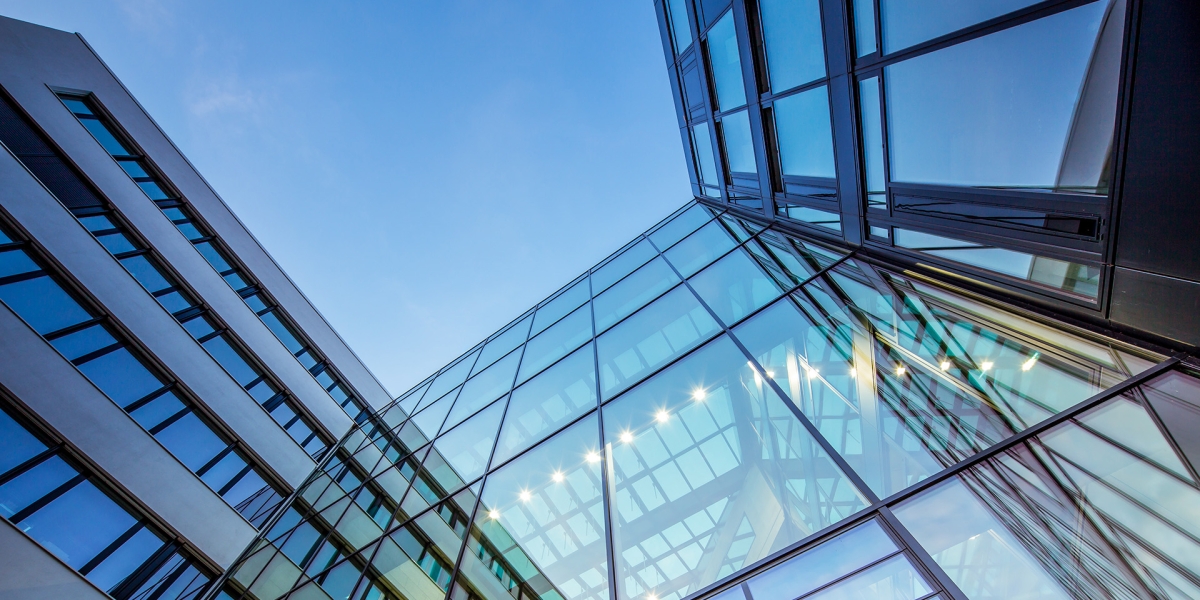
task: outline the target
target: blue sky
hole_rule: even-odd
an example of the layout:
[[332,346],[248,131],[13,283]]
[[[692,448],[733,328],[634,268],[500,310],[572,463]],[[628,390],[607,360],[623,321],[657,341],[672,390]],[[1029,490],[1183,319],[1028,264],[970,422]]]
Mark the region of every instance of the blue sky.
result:
[[686,201],[691,194],[651,0],[398,0],[373,2],[118,0],[0,0],[0,14],[82,34],[391,392],[404,391]]

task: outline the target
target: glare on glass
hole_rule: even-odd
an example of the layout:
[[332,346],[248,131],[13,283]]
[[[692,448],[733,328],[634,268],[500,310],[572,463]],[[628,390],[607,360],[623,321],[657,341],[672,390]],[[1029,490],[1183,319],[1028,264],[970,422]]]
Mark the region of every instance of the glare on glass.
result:
[[1037,3],[1037,0],[981,0],[970,2],[960,2],[953,0],[880,0],[884,52],[889,53],[909,47]]
[[882,274],[858,263],[842,263],[825,276],[803,286],[801,292],[777,302],[733,331],[764,369],[881,498],[901,490],[1152,366],[1153,361],[1128,352],[1114,343],[1049,327],[942,289]]
[[693,289],[726,325],[732,325],[755,310],[769,303],[784,292],[777,281],[766,272],[747,251],[739,249],[727,255],[691,278],[690,283]]
[[773,108],[782,172],[786,175],[827,178],[836,178],[827,86],[822,86],[777,100],[773,104]]
[[614,525],[620,533],[613,541],[619,582],[618,597],[624,599],[652,597],[677,600],[863,508],[864,500],[779,397],[774,394],[731,341],[723,336],[604,407],[604,444],[610,455],[610,508]]

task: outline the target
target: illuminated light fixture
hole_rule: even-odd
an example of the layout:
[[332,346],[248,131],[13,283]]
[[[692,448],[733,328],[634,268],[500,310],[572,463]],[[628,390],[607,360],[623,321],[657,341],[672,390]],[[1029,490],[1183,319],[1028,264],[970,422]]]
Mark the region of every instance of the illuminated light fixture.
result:
[[497,520],[500,518],[500,514],[498,510],[494,509],[493,509],[488,512],[489,519],[490,518],[493,520]]
[[523,490],[519,493],[519,497],[522,502],[529,502],[531,499],[531,493],[527,490]]
[[654,418],[660,423],[664,423],[668,422],[670,418],[670,414],[665,410],[658,410]]
[[901,376],[905,375],[907,369],[903,366],[897,366],[895,372],[897,376]]
[[560,471],[555,471],[552,475],[552,480],[557,483],[560,483],[564,481],[564,474]]
[[948,371],[951,367],[951,363],[948,361],[942,361],[940,365],[941,370],[944,371]]
[[646,600],[658,600],[658,599],[657,595],[653,593],[649,593],[646,597]]
[[587,452],[586,458],[587,462],[592,463],[598,463],[601,459],[600,454],[594,451]]
[[706,396],[706,391],[702,388],[698,388],[692,392],[692,398],[697,401],[701,401],[705,400]]
[[628,431],[623,431],[619,437],[621,442],[627,443],[631,443],[634,441],[634,437],[632,433]]
[[1033,368],[1039,358],[1038,354],[1035,354],[1026,361],[1021,365],[1021,371],[1028,371]]
[[985,361],[980,364],[981,371],[985,372],[989,370],[994,366],[992,362],[990,361]]

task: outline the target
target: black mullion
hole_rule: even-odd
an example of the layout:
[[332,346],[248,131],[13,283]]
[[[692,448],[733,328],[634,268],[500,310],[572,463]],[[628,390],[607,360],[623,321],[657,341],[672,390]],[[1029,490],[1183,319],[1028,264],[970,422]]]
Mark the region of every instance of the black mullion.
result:
[[[1200,465],[1194,465],[1182,451],[1179,444],[1166,426],[1164,421],[1152,404],[1143,392],[1138,392],[1138,402],[1145,409],[1163,437],[1167,441],[1177,458],[1184,466],[1188,473],[1192,478],[1194,482],[1200,482]],[[1097,431],[1092,433],[1099,435]],[[1107,436],[1102,436],[1107,440]]]
[[202,476],[208,472],[213,467],[217,464],[235,448],[234,444],[227,444],[227,447],[194,472],[197,476]]
[[779,92],[769,92],[765,94],[761,100],[764,107],[770,107],[773,103],[786,98],[792,96],[824,86],[829,84],[828,70],[825,75],[819,78],[787,89]]
[[35,279],[42,276],[50,276],[48,272],[41,268],[39,264],[39,270],[7,276],[0,278],[0,287],[28,280]]
[[162,592],[167,589],[185,572],[187,568],[179,568],[185,565],[194,566],[203,574],[203,570],[179,553],[181,545],[174,541],[168,541],[148,559],[138,569],[111,592],[112,596],[120,600],[128,599],[131,594],[139,589],[152,576],[174,556],[178,555],[181,560],[181,564],[171,571],[158,585],[159,590],[154,595],[143,600],[156,600],[161,597]]
[[[254,471],[253,467],[248,461],[246,466],[241,470],[224,485],[218,490],[218,494],[222,497],[232,489],[249,473]],[[265,485],[273,490],[275,487],[264,481]]]
[[79,573],[85,576],[93,569],[105,560],[138,532],[145,527],[145,521],[139,520],[97,555],[87,563],[78,569]]
[[937,584],[955,600],[970,600],[929,553],[915,538],[892,512],[889,506],[884,505],[878,507],[878,513],[882,520],[895,536],[899,537],[902,543],[921,566],[933,576]]
[[[820,432],[818,428],[812,423],[794,403],[786,400],[789,396],[783,391],[773,377],[767,377],[764,372],[763,379],[783,403],[799,421],[813,439],[824,451],[856,488],[859,493],[867,499],[869,505],[878,503],[879,497],[851,467],[845,459]],[[721,328],[723,332],[737,347],[752,364],[758,365],[758,359],[733,334],[730,326],[726,325],[704,299],[693,290],[686,278],[683,283]],[[677,275],[681,274],[676,270]]]
[[[597,395],[596,406],[594,412],[597,417],[597,423],[599,447],[598,449],[601,459],[600,469],[601,473],[601,501],[606,529],[605,533],[606,557],[608,564],[609,596],[610,600],[617,600],[617,586],[621,583],[616,568],[616,559],[613,538],[614,532],[609,502],[610,490],[608,478],[609,464],[604,435],[603,405],[603,396],[600,379],[600,368],[597,342],[599,334],[594,332],[592,340],[595,380],[595,387]],[[594,303],[589,303],[593,324],[595,320],[595,312]],[[592,286],[589,273],[588,280],[589,292]],[[589,412],[575,422],[593,414]],[[651,242],[651,247],[657,251],[657,247]],[[644,237],[649,243],[649,236]],[[659,252],[657,256],[663,256]]]
[[161,422],[152,428],[147,430],[152,436],[155,436],[162,431],[189,413],[196,413],[190,404],[185,404],[184,408]]
[[58,453],[62,450],[63,444],[55,444],[13,467],[6,472],[0,475],[0,487],[19,476]]
[[128,347],[127,343],[119,340],[103,348],[85,354],[70,361],[74,366],[78,367],[91,361],[117,350]]
[[904,552],[902,548],[890,552],[879,558],[874,559],[861,566],[855,568],[849,572],[838,577],[808,591],[799,596],[796,600],[804,600],[811,597],[865,572],[871,568],[883,563],[899,555],[903,555]]
[[88,479],[87,475],[81,472],[77,471],[77,475],[69,479],[65,482],[52,490],[25,508],[9,517],[9,521],[14,524],[18,524],[22,521],[61,496],[79,484]]
[[107,320],[103,317],[94,317],[88,320],[65,327],[42,335],[45,340],[50,341],[66,336],[81,330],[86,329],[97,324],[102,324]]

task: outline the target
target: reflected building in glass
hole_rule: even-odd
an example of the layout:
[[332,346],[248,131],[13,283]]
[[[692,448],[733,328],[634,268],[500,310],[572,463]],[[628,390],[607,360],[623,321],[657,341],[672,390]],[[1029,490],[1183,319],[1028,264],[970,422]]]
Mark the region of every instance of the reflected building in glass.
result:
[[[105,69],[82,77],[100,62],[75,37],[12,21],[0,21],[7,54],[41,57],[2,67],[1,171],[17,200],[0,200],[0,350],[15,368],[0,360],[0,532],[0,591],[15,598],[84,597],[149,600],[832,600],[1200,598],[1200,377],[1196,245],[1184,229],[1199,215],[1187,200],[1200,131],[1179,125],[1166,137],[1162,119],[1189,114],[1180,73],[1200,63],[1200,10],[1182,2],[1126,0],[964,3],[893,0],[659,0],[655,4],[693,186],[683,207],[397,398],[388,398],[264,255]],[[61,415],[32,381],[61,396],[76,378],[113,417],[136,459],[75,424],[100,417]],[[214,388],[192,362],[219,369],[228,390]],[[174,478],[152,490],[144,481],[163,472]],[[146,447],[171,460],[165,471]]]

